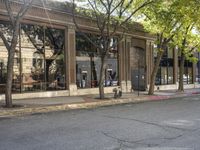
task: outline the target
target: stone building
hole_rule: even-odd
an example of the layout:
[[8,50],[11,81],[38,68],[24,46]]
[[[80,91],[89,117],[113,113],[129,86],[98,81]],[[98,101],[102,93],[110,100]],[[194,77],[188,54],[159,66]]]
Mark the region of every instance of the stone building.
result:
[[[98,93],[98,83],[100,67],[100,58],[98,55],[98,50],[91,45],[76,29],[72,17],[72,12],[70,7],[58,2],[50,1],[37,0],[29,10],[20,24],[20,34],[18,43],[15,54],[13,85],[13,98],[49,97],[54,96],[68,96],[90,94]],[[113,87],[120,86],[124,92],[131,92],[131,89],[136,90],[147,90],[151,73],[156,55],[154,52],[154,37],[146,32],[139,23],[134,23],[129,32],[125,33],[123,40],[114,48],[110,52],[107,61],[107,66],[105,76],[105,93],[113,92]],[[178,66],[179,62],[176,48],[172,50],[168,49],[162,59],[156,81],[156,85],[161,89],[176,89],[178,78]],[[4,99],[6,69],[7,61],[7,51],[1,39],[0,40],[0,99]],[[199,72],[198,65],[186,61],[185,67],[184,80],[188,87],[192,87],[197,86]],[[11,30],[3,2],[3,0],[0,0],[0,26],[9,41]],[[88,34],[95,34],[97,30],[93,23],[85,17],[77,16],[77,21],[82,30]],[[12,1],[12,9],[17,10],[20,5],[20,1]],[[113,38],[111,43],[116,42],[117,38]]]

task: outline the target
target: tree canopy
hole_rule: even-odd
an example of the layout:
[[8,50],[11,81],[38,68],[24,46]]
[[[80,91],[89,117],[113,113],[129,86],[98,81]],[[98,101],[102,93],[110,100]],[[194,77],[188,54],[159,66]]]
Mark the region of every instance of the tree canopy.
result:
[[[101,67],[100,72],[99,87],[100,99],[104,98],[104,87],[103,87],[105,76],[106,60],[109,52],[113,47],[119,44],[123,37],[123,35],[127,29],[127,24],[132,21],[132,17],[133,19],[141,9],[150,4],[153,3],[153,0],[77,0],[73,0],[73,15],[74,23],[78,31],[82,33],[82,34],[85,38],[86,39],[98,49],[101,59]],[[79,15],[83,15],[89,19],[94,24],[96,24],[96,27],[98,31],[98,42],[93,40],[97,38],[92,38],[83,32],[76,20]],[[112,44],[111,44],[113,37],[118,37],[117,43],[116,41],[114,45]],[[82,3],[81,7],[75,7],[80,3]],[[120,34],[117,32],[121,32]]]
[[155,77],[157,73],[159,64],[162,57],[164,51],[169,44],[169,43],[179,48],[187,59],[194,60],[193,53],[196,51],[199,44],[199,35],[195,33],[198,29],[199,23],[199,15],[200,11],[199,2],[195,0],[161,0],[161,1],[154,3],[150,6],[145,7],[144,12],[143,10],[144,18],[143,25],[147,31],[155,35],[156,35],[156,39],[155,43],[157,46],[157,52],[158,54],[152,74],[151,79],[149,94],[153,94],[155,81]]

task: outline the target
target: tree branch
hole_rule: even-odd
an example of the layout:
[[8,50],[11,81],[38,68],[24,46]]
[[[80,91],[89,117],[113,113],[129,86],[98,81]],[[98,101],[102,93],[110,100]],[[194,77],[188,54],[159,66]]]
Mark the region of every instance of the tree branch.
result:
[[111,11],[111,15],[121,4],[121,8],[120,6],[121,9],[125,0],[122,0],[120,1],[119,2]]
[[106,9],[107,11],[107,5],[102,1],[104,0],[99,0]]
[[23,17],[31,6],[32,6],[33,0],[31,0],[27,3],[28,2],[24,2],[23,6],[21,8],[16,17],[16,21],[17,19],[19,23],[23,18]]
[[[133,1],[134,0],[130,0],[130,2],[128,2],[128,4],[124,7],[125,8],[121,10],[121,14],[122,14],[132,5]],[[121,7],[123,8],[123,4]],[[124,5],[124,2],[123,3]]]
[[82,31],[79,26],[77,22],[76,23],[75,13],[75,9],[76,5],[75,4],[75,0],[73,0],[73,4],[71,5],[73,5],[72,12],[73,17],[73,21],[78,31],[88,40],[91,44],[97,48],[102,49],[101,47],[94,42],[83,32]]
[[11,22],[12,24],[13,27],[15,23],[15,21],[14,17],[10,4],[11,3],[10,0],[4,0],[4,1],[7,11],[8,14]]
[[7,51],[11,50],[10,49],[10,46],[2,31],[0,31],[0,36],[3,41],[3,42],[6,47]]
[[130,20],[131,17],[141,9],[147,5],[148,5],[154,2],[155,1],[149,1],[151,2],[146,2],[141,5],[136,9],[123,21],[120,26],[125,23],[129,20]]
[[[103,33],[104,30],[104,27],[103,24],[101,24],[101,19],[100,20],[101,12],[98,9],[95,1],[94,1],[94,7],[92,3],[90,0],[87,1],[89,2],[90,6],[92,7],[94,15],[95,15],[97,22],[97,26],[98,26],[98,28],[100,29],[101,33]],[[97,13],[97,12],[99,12]],[[99,14],[98,13],[99,13]],[[102,14],[103,15],[103,14]]]

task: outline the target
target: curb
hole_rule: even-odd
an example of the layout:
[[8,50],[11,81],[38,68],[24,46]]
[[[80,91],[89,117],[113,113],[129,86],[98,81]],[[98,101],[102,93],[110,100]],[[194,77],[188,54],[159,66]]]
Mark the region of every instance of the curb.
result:
[[68,110],[83,109],[87,109],[100,107],[104,106],[108,106],[124,104],[133,103],[137,103],[151,101],[167,100],[168,99],[177,98],[195,95],[192,93],[188,94],[185,94],[169,96],[162,96],[158,95],[152,96],[147,96],[130,98],[118,99],[113,99],[95,102],[78,103],[70,104],[63,104],[47,106],[31,107],[18,108],[14,109],[0,110],[0,118],[14,117],[17,116],[28,115],[40,113],[44,113],[62,111]]
[[10,110],[9,109],[5,110],[0,110],[0,118],[14,117],[17,116],[28,115],[40,113],[44,113],[60,111],[70,110],[83,109],[87,109],[100,107],[105,106],[109,106],[123,104],[132,103],[136,103],[144,101],[147,101],[147,99],[145,99],[141,97],[141,98],[134,99],[130,98],[122,99],[114,99],[101,101],[95,102],[78,103],[70,104],[63,104],[47,106],[42,106],[30,108],[26,107],[22,108],[18,108]]

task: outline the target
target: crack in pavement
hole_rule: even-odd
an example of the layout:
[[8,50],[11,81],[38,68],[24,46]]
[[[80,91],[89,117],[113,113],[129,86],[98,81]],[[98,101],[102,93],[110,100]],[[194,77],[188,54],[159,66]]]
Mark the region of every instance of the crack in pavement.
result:
[[153,140],[167,140],[169,141],[174,140],[178,138],[183,136],[185,134],[180,134],[176,136],[172,137],[157,137],[144,139],[132,141],[131,140],[127,140],[123,139],[113,136],[110,134],[103,131],[96,131],[98,132],[109,138],[116,140],[117,140],[117,142],[121,145],[120,148],[122,145],[128,147],[131,147],[125,144],[126,143],[133,144],[142,145],[140,146],[154,147],[158,146],[162,143],[165,143],[163,142],[158,143],[160,144],[148,143],[144,141]]
[[168,129],[170,128],[183,131],[192,131],[189,129],[177,127],[166,125],[162,125],[157,123],[145,121],[133,118],[129,118],[119,117],[113,116],[103,115],[103,117],[115,119],[127,120],[132,121],[138,122],[144,124],[155,126],[156,126],[163,129],[163,130],[170,131]]
[[[170,141],[175,140],[186,135],[188,136],[189,134],[193,132],[197,132],[200,128],[190,129],[183,128],[170,126],[168,125],[163,125],[152,122],[149,122],[137,119],[131,118],[132,119],[128,118],[120,117],[104,115],[103,117],[111,118],[116,119],[120,119],[134,121],[145,124],[150,125],[152,125],[163,129],[169,132],[175,132],[169,129],[175,129],[181,131],[178,135],[170,137],[158,137],[143,139],[134,141],[122,139],[114,136],[108,133],[101,131],[99,132],[101,133],[105,136],[116,140],[118,141],[118,143],[122,142],[124,146],[129,146],[124,143],[135,144],[136,144],[144,146],[152,147],[153,146],[158,146],[163,143],[169,142]],[[149,143],[147,143],[148,141],[150,142],[153,141],[158,141],[156,140],[160,141],[159,144]]]
[[117,140],[118,143],[122,143],[124,144],[123,145],[128,146],[126,145],[124,143],[137,144],[144,146],[144,145],[150,147],[154,146],[158,146],[158,144],[150,144],[142,142],[143,141],[147,139],[145,139],[133,141],[123,139],[113,136],[108,133],[101,131],[97,131],[99,132],[105,136],[115,140]]

